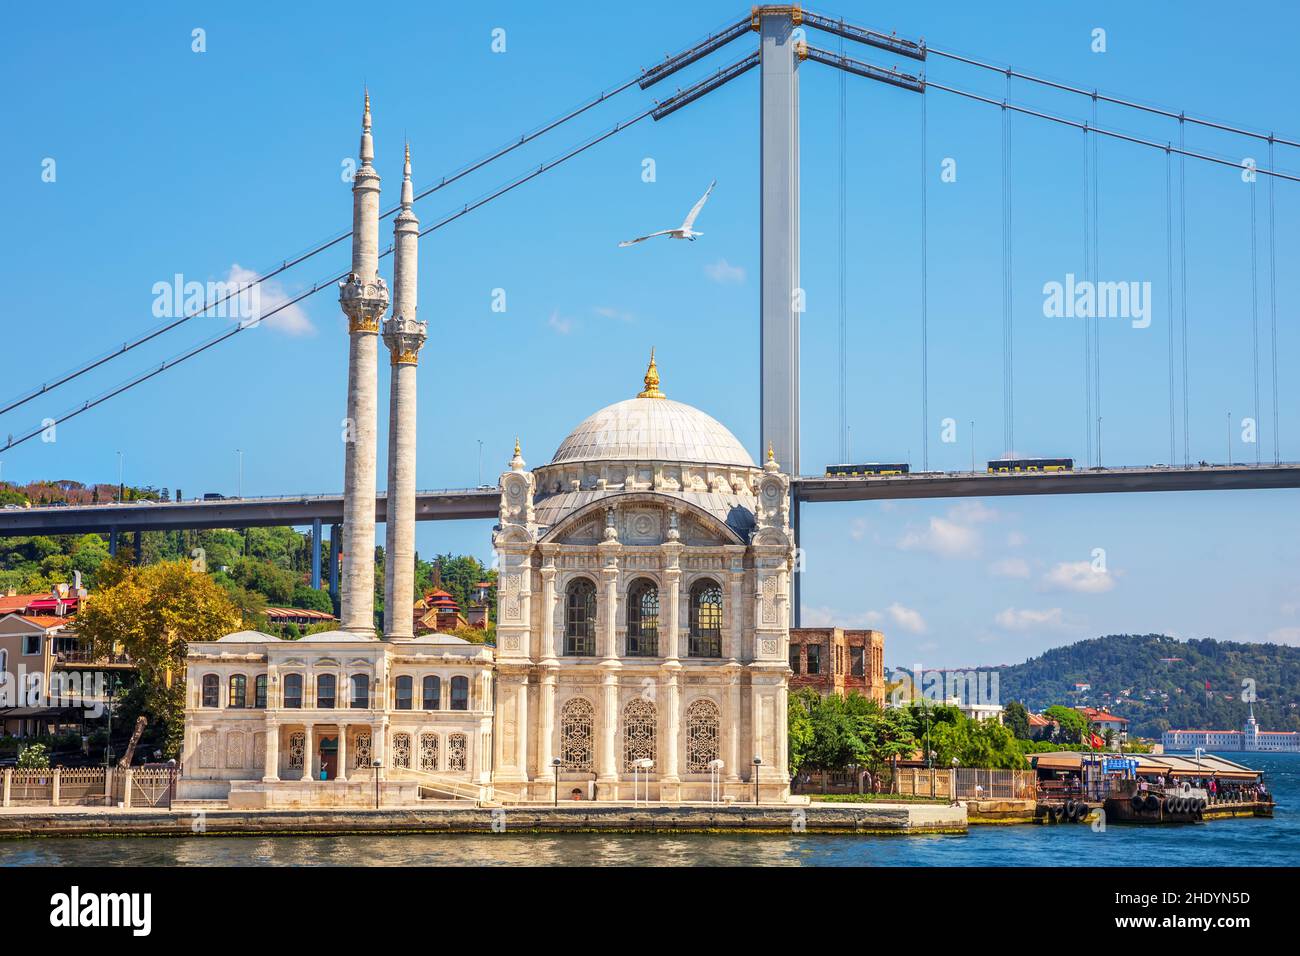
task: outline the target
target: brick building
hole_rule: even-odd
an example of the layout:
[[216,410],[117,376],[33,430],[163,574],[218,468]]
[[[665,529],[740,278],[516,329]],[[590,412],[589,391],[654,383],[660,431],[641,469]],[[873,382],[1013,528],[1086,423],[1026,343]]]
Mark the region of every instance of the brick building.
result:
[[856,691],[875,700],[883,706],[885,699],[885,682],[883,660],[883,633],[868,629],[845,629],[837,627],[791,628],[789,643],[789,662],[792,673],[788,683],[791,691],[812,687],[824,695],[835,693],[843,695]]

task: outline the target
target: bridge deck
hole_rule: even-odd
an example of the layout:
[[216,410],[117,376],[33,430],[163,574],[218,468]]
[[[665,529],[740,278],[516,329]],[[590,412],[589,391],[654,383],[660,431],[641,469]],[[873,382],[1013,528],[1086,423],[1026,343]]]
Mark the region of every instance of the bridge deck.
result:
[[[899,476],[848,478],[803,477],[793,481],[794,493],[799,502],[813,502],[1033,495],[1300,488],[1300,464],[1289,463],[1278,465],[1213,465],[1189,468],[1120,468],[1080,470],[1047,474],[921,473]],[[72,534],[191,529],[310,525],[316,518],[329,525],[343,521],[342,495],[309,495],[205,501],[135,503],[0,510],[0,537],[42,534]],[[499,493],[495,488],[417,492],[417,520],[491,519],[498,515]],[[376,521],[383,523],[386,515],[386,494],[376,498]]]

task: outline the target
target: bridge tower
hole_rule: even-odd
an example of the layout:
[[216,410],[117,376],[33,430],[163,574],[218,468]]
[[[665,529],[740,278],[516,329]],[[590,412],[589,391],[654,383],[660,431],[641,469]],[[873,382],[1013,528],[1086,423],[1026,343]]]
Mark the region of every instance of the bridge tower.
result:
[[343,546],[344,565],[341,586],[341,631],[374,637],[374,556],[377,442],[377,342],[381,319],[389,304],[388,288],[378,273],[378,232],[380,179],[373,166],[374,155],[369,97],[366,92],[360,148],[360,166],[354,175],[352,261],[351,273],[340,284],[340,306],[348,318],[350,343],[346,416],[343,426],[345,453]]
[[394,226],[393,313],[383,324],[383,338],[390,352],[391,368],[386,517],[384,639],[413,637],[416,487],[416,431],[418,354],[427,339],[427,322],[416,321],[419,221],[412,209],[413,197],[409,144],[406,149],[400,207]]
[[[800,232],[798,26],[803,20],[798,6],[759,6],[754,11],[760,36],[761,144],[760,389],[760,447],[769,448],[791,477],[800,475],[799,400],[800,315],[804,307],[800,276]],[[799,626],[799,573],[792,574],[794,592],[791,602],[792,624]],[[791,510],[792,529],[798,546],[800,529],[797,500]]]

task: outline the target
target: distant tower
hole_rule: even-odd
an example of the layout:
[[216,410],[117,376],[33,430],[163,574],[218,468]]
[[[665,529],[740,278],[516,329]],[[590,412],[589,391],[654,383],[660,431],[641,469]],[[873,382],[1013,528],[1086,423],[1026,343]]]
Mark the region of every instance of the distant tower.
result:
[[419,222],[412,210],[411,163],[407,145],[400,208],[394,227],[394,296],[392,316],[384,322],[383,337],[390,352],[392,369],[390,395],[387,491],[384,639],[413,637],[416,483],[416,430],[418,353],[427,338],[427,323],[416,321]]
[[370,103],[366,91],[360,151],[361,164],[354,177],[352,271],[340,285],[340,304],[349,321],[350,345],[346,420],[344,424],[345,458],[343,543],[344,559],[341,587],[341,627],[342,631],[374,637],[374,545],[375,541],[377,390],[377,342],[380,323],[390,301],[387,286],[378,273],[378,231],[380,179],[373,167]]

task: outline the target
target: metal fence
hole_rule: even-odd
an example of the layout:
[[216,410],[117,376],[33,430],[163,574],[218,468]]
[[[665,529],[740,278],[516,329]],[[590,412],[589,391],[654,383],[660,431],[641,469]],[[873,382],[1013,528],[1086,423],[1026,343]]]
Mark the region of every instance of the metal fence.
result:
[[169,808],[175,793],[178,770],[170,767],[114,768],[9,769],[3,770],[0,806],[120,806],[136,808]]
[[899,768],[895,775],[887,768],[876,775],[860,770],[836,771],[826,773],[814,772],[799,777],[795,782],[796,792],[841,794],[848,793],[874,793],[947,799],[1036,799],[1037,781],[1035,772],[1009,769],[960,768],[955,771],[955,788],[952,768]]

